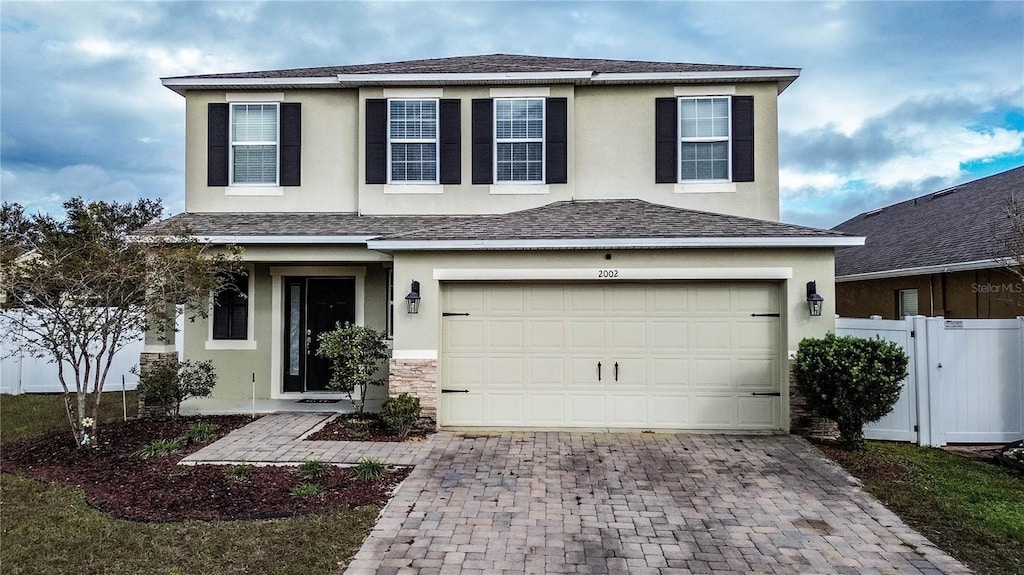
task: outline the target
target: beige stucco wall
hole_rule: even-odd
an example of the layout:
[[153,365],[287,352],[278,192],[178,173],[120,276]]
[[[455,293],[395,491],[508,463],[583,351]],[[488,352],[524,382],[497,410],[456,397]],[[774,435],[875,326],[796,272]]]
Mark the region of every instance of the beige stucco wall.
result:
[[[574,268],[590,269],[661,268],[792,268],[793,279],[784,281],[786,298],[783,315],[787,351],[795,350],[801,339],[808,337],[819,337],[834,329],[835,303],[833,249],[766,249],[608,250],[494,252],[401,252],[395,254],[395,291],[415,280],[420,281],[422,301],[419,315],[411,315],[398,308],[395,315],[395,352],[438,351],[442,311],[439,307],[441,283],[433,279],[435,269],[497,268],[502,269],[551,269]],[[806,285],[807,281],[817,281],[818,293],[825,298],[821,317],[809,318],[806,301]],[[611,253],[612,259],[606,260],[605,255]]]
[[[272,372],[272,358],[274,354],[283,355],[280,333],[275,337],[272,318],[274,314],[283,315],[283,309],[274,309],[272,293],[273,280],[270,271],[271,266],[277,268],[287,264],[262,262],[252,265],[253,331],[256,349],[207,349],[210,332],[209,318],[184,322],[184,358],[191,360],[212,360],[219,378],[212,397],[216,399],[249,399],[252,393],[252,378],[255,373],[257,399],[266,399],[280,393],[278,378]],[[364,324],[383,331],[386,323],[386,267],[380,263],[336,263],[320,261],[325,265],[352,266],[366,267],[363,285],[363,306]],[[386,393],[385,389],[371,389],[367,399],[381,399]],[[373,254],[363,249],[364,254]]]
[[[186,212],[356,212],[357,107],[357,94],[355,90],[323,89],[319,90],[295,90],[251,93],[214,91],[187,91],[186,99]],[[301,186],[273,188],[254,186],[207,187],[208,103],[276,101],[277,95],[283,95],[282,102],[300,102],[302,106]],[[274,194],[280,195],[244,195],[244,194]]]
[[[511,87],[493,94],[490,87],[447,87],[418,92],[425,97],[456,98],[462,100],[461,185],[418,186],[365,184],[365,102],[367,98],[418,97],[415,89],[334,89],[261,92],[188,91],[186,98],[186,210],[190,212],[309,211],[373,214],[445,214],[504,213],[572,199],[638,198],[661,204],[773,220],[778,220],[777,86],[773,83],[748,83],[734,85],[678,88],[668,85],[638,86],[575,86],[522,87],[523,93],[568,98],[568,180],[566,184],[516,185],[472,185],[472,99],[516,94]],[[654,98],[680,95],[752,95],[755,99],[755,181],[750,183],[679,185],[654,183]],[[231,101],[275,101],[302,102],[302,185],[297,187],[207,187],[207,103]]]

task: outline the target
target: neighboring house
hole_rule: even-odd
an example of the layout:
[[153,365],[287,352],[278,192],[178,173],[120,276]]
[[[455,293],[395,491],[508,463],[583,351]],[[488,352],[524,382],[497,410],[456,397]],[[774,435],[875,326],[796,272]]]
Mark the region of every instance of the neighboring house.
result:
[[[214,400],[273,399],[337,397],[325,391],[327,365],[314,354],[318,334],[345,320],[387,331],[393,338],[389,393],[413,392],[442,426],[787,430],[788,354],[804,336],[821,336],[834,327],[834,247],[862,244],[863,238],[779,223],[777,96],[799,76],[798,69],[500,55],[487,55],[352,66],[165,78],[163,84],[186,98],[186,211],[147,230],[153,234],[182,223],[210,242],[243,245],[250,275],[238,285],[248,298],[228,295],[213,308],[212,321],[186,325],[184,356],[214,360],[220,378]],[[814,280],[824,300],[824,314],[810,318],[805,285]],[[153,337],[144,363],[169,351]],[[404,298],[414,290],[420,298],[413,314]]]
[[1006,270],[1011,222],[1005,211],[1012,195],[1024,199],[1024,166],[861,214],[837,226],[833,230],[867,237],[865,246],[840,249],[836,254],[837,314],[846,317],[868,317],[876,315],[888,319],[898,319],[910,315],[944,316],[948,318],[979,319],[1013,318],[1024,314],[1024,283]]

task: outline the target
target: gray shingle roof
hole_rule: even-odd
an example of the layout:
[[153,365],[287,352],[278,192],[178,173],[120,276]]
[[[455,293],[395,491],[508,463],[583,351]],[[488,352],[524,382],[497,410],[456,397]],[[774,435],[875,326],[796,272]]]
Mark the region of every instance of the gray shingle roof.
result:
[[536,208],[505,214],[473,218],[435,227],[393,234],[380,238],[384,240],[415,240],[419,241],[589,239],[759,237],[842,237],[846,234],[781,223],[665,206],[633,199],[616,200],[561,201]]
[[847,236],[842,233],[762,220],[669,207],[638,200],[559,201],[540,207],[506,214],[481,216],[364,216],[336,213],[187,213],[177,215],[142,229],[141,235],[155,235],[171,233],[180,226],[187,226],[193,235],[201,237],[234,237],[309,236],[311,241],[324,236],[374,237],[383,240],[406,241],[463,241],[625,239],[654,238],[834,238]]
[[834,230],[867,237],[863,247],[845,248],[836,252],[836,272],[839,277],[858,274],[982,261],[1005,255],[1002,250],[1009,227],[1009,220],[1003,211],[1012,193],[1024,194],[1024,166],[862,214],[836,226]]
[[341,74],[429,74],[464,73],[549,72],[591,71],[599,73],[715,72],[788,70],[790,68],[661,62],[604,59],[551,57],[505,54],[490,54],[367,64],[215,74],[176,77],[181,78],[300,78],[335,76]]

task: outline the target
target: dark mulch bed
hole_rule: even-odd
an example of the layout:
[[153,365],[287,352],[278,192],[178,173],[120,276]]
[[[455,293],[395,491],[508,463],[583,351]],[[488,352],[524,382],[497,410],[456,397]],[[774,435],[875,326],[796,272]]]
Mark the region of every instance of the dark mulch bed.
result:
[[178,421],[162,420],[133,420],[104,425],[100,430],[101,446],[81,450],[75,446],[68,431],[5,446],[0,461],[0,471],[82,488],[90,504],[117,517],[136,520],[159,521],[238,519],[286,516],[373,504],[385,504],[393,489],[411,470],[403,468],[394,469],[380,482],[355,480],[347,469],[332,467],[329,476],[317,481],[325,488],[322,496],[303,498],[290,496],[290,490],[304,482],[296,475],[294,467],[256,467],[248,479],[233,479],[226,476],[224,466],[207,465],[189,466],[176,464],[183,457],[206,444],[191,444],[169,456],[142,458],[136,451],[154,439],[171,439],[182,436],[191,424],[201,421],[217,424],[220,437],[252,420],[246,416],[204,416],[183,418]]
[[361,414],[347,414],[338,416],[327,423],[324,428],[308,436],[305,440],[322,441],[363,441],[386,442],[421,441],[436,431],[429,421],[422,420],[404,440],[390,434],[385,424],[376,414],[365,413]]

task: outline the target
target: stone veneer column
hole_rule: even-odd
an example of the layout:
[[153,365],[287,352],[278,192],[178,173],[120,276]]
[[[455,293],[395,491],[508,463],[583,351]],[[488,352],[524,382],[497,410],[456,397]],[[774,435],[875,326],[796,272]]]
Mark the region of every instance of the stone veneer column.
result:
[[[139,367],[140,373],[146,373],[155,364],[165,361],[175,361],[179,358],[177,352],[140,352]],[[146,403],[145,396],[140,390],[138,397],[139,405],[139,417],[144,418],[164,415],[162,407],[158,405],[151,405]]]
[[422,410],[421,415],[436,420],[437,414],[438,382],[438,365],[436,359],[398,359],[392,358],[389,363],[389,396],[395,396],[405,393],[419,398]]

